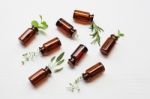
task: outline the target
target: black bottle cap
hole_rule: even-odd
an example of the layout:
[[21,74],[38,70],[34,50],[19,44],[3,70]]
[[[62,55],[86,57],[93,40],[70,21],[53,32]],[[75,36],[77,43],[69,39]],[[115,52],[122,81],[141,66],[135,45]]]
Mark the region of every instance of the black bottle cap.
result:
[[111,33],[111,38],[116,39],[114,40],[118,40],[118,37],[116,35],[112,34]]
[[89,73],[83,73],[82,76],[84,80],[88,80],[90,78],[88,74]]
[[32,24],[32,28],[33,30],[38,32],[38,28],[33,26]]
[[90,21],[93,22],[94,14],[93,14],[91,15],[90,16]]
[[48,73],[46,74],[51,74],[51,71],[47,65],[45,68],[45,71]]
[[40,52],[43,54],[44,54],[44,49],[45,51],[44,47],[39,47]]

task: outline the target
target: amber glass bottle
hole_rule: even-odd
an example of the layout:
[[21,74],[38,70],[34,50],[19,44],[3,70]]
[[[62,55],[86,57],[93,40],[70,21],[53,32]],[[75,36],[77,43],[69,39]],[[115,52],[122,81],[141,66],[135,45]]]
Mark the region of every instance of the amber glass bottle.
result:
[[61,46],[61,42],[60,42],[59,38],[55,37],[57,38],[54,38],[51,40],[45,43],[44,43],[42,47],[39,47],[40,52],[44,55],[45,55],[55,49],[60,47]]
[[28,28],[18,39],[20,40],[23,45],[27,45],[29,42],[29,41],[33,39],[36,34],[37,34],[38,30],[36,27],[32,26],[32,28]]
[[76,33],[76,29],[74,29],[74,27],[62,18],[60,18],[56,23],[56,25],[60,31],[64,33],[66,36],[70,37],[74,37],[74,36]]
[[71,57],[68,61],[68,63],[72,66],[76,65],[87,52],[88,51],[87,47],[82,44],[81,43],[73,53],[71,56]]
[[118,37],[113,34],[110,34],[112,35],[108,38],[107,39],[102,46],[100,50],[103,55],[108,55],[116,43],[116,42],[118,39]]
[[51,73],[51,69],[50,71],[49,67],[45,67],[44,69],[42,68],[29,77],[30,82],[35,86],[40,82],[47,78]]
[[94,15],[89,13],[90,12],[81,11],[79,10],[75,10],[73,16],[73,17],[76,22],[83,23],[89,23],[93,22]]
[[87,81],[99,74],[105,71],[105,68],[101,62],[98,62],[98,63],[86,70],[86,72],[82,74],[83,79],[86,81]]

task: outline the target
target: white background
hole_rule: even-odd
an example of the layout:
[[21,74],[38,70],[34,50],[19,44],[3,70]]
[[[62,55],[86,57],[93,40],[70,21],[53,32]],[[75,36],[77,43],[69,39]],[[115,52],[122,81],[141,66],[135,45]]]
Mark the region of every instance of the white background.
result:
[[[139,99],[150,99],[150,65],[149,61],[150,57],[150,28],[150,15],[149,11],[150,7],[150,0],[23,0],[1,0],[0,3],[0,64],[1,67],[0,72],[0,98],[5,99],[61,99],[59,98],[68,99],[86,99]],[[102,38],[101,45],[111,33],[116,33],[119,28],[125,35],[125,37],[119,39],[111,54],[107,58],[103,57],[99,51],[99,46],[90,44],[92,38],[88,35],[91,33],[88,25],[85,26],[75,23],[72,18],[72,14],[75,9],[78,9],[91,12],[95,15],[94,19],[96,23],[102,27],[106,31],[100,35]],[[34,88],[30,83],[28,79],[29,76],[39,69],[45,67],[48,62],[52,56],[57,55],[63,51],[65,51],[65,57],[66,61],[63,65],[64,67],[63,71],[57,73],[53,73],[51,77],[44,83],[38,88]],[[88,68],[99,61],[101,61],[105,66],[106,70],[104,74],[100,77],[94,81],[90,83],[86,83],[82,80],[80,84],[81,91],[72,93],[65,88],[71,80],[72,81]],[[30,62],[22,66],[20,62],[22,54],[29,51],[38,51],[38,47],[39,47],[45,42],[51,39],[58,36],[62,42],[62,46],[60,50],[47,57],[38,57],[32,62]],[[36,38],[27,48],[23,48],[18,40],[18,38],[26,29],[30,27],[30,23],[32,19],[39,19],[38,14],[42,14],[44,18],[48,23],[50,27],[46,30],[47,34],[45,35],[39,34]],[[56,21],[61,17],[66,20],[74,26],[78,30],[79,40],[72,40],[66,37],[60,33],[57,29],[55,25]],[[86,56],[79,64],[76,68],[72,69],[67,65],[67,60],[75,49],[80,43],[85,44],[89,50]]]

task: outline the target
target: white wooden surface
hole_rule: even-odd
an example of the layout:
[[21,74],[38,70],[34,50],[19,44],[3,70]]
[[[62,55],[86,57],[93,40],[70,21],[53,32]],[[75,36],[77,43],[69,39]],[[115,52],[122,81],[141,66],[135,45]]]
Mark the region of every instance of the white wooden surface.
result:
[[[43,99],[61,99],[59,98],[68,99],[78,99],[80,98],[95,99],[150,99],[150,61],[149,63],[150,55],[150,44],[149,46],[150,38],[150,12],[149,14],[150,5],[149,7],[150,1],[148,0],[0,0],[0,28],[1,32],[0,41],[0,67],[1,65],[0,74],[0,98],[7,99]],[[67,60],[71,54],[74,50],[80,43],[85,44],[89,50],[86,56],[75,69],[72,69],[68,66],[67,61],[63,64],[64,68],[61,72],[53,74],[44,84],[37,88],[33,88],[28,79],[30,75],[39,69],[45,66],[53,55],[58,55],[61,51],[65,51],[65,59]],[[125,33],[125,37],[119,39],[115,47],[110,56],[106,58],[101,55],[99,51],[99,46],[90,44],[91,40],[90,33],[89,26],[80,25],[73,22],[72,16],[74,9],[78,9],[88,11],[95,14],[94,19],[96,23],[102,27],[106,31],[101,34],[102,38],[101,42],[102,44],[110,34],[115,33],[119,29]],[[78,93],[73,93],[67,90],[66,87],[69,82],[73,80],[81,74],[85,69],[98,62],[101,61],[105,66],[106,70],[103,76],[99,78],[93,82],[89,83],[82,82],[80,83],[81,91]],[[39,46],[48,40],[57,36],[62,40],[62,46],[60,50],[47,57],[39,57],[32,62],[30,62],[23,66],[20,64],[21,58],[21,54],[28,51],[37,51]],[[18,38],[30,25],[30,21],[33,19],[38,19],[39,14],[43,15],[45,20],[47,20],[49,27],[47,30],[47,35],[39,34],[33,42],[26,48],[21,47]],[[56,28],[55,23],[60,17],[64,18],[73,25],[78,30],[79,40],[71,40],[67,38],[59,32]]]

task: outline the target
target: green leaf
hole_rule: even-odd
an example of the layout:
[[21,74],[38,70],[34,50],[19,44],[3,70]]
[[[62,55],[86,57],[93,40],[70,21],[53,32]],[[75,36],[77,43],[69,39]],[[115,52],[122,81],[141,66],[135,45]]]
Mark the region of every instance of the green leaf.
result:
[[61,65],[64,61],[64,59],[58,62],[57,63],[56,65]]
[[23,56],[27,56],[27,53],[24,53],[22,56],[25,57]]
[[91,44],[95,44],[97,42],[95,38],[91,43]]
[[94,24],[93,23],[94,23],[93,21],[91,25],[90,28],[93,33],[94,28]]
[[125,35],[119,31],[121,30],[118,30],[118,34],[117,37],[123,37]]
[[51,58],[51,62],[53,62],[54,61],[56,57],[55,56]]
[[77,78],[73,81],[74,82],[69,83],[69,87],[68,87],[70,91],[71,89],[72,92],[76,90],[77,91],[79,92],[80,90],[79,83],[82,79],[82,76],[81,76]]
[[23,61],[21,61],[22,65],[24,65],[26,63]]
[[39,28],[44,29],[44,30],[48,28],[48,26],[46,22],[44,21],[39,24]]
[[29,61],[29,57],[26,57],[25,60],[28,61]]
[[39,21],[33,20],[32,20],[31,24],[35,27],[39,29],[40,29],[44,30],[48,28],[48,23],[47,25],[46,21],[43,21],[43,17],[40,15],[39,14],[40,19],[40,23],[37,22]]
[[59,62],[62,58],[64,56],[64,52],[63,52],[57,57],[56,62]]
[[95,31],[92,35],[91,33],[90,36],[92,36],[93,39],[97,34]]
[[104,32],[104,30],[98,26],[98,28],[97,26],[98,30]]
[[41,21],[41,23],[43,19],[42,15],[39,15]]
[[98,43],[99,47],[100,45],[100,33],[105,31],[102,29],[102,28],[95,24],[95,22],[92,22],[90,29],[91,29],[93,33],[89,35],[92,36],[92,40],[93,39],[91,43],[92,44]]
[[97,44],[100,45],[100,37],[98,33],[95,38],[95,43],[99,43]]
[[46,22],[47,21],[44,21],[40,23],[42,24],[44,29],[48,28],[48,26]]
[[57,72],[61,71],[62,69],[63,71],[63,67],[62,66],[58,66],[56,67],[55,67],[54,71]]
[[34,27],[38,28],[39,23],[35,20],[34,19],[31,23]]
[[124,36],[124,34],[119,34],[119,36]]

